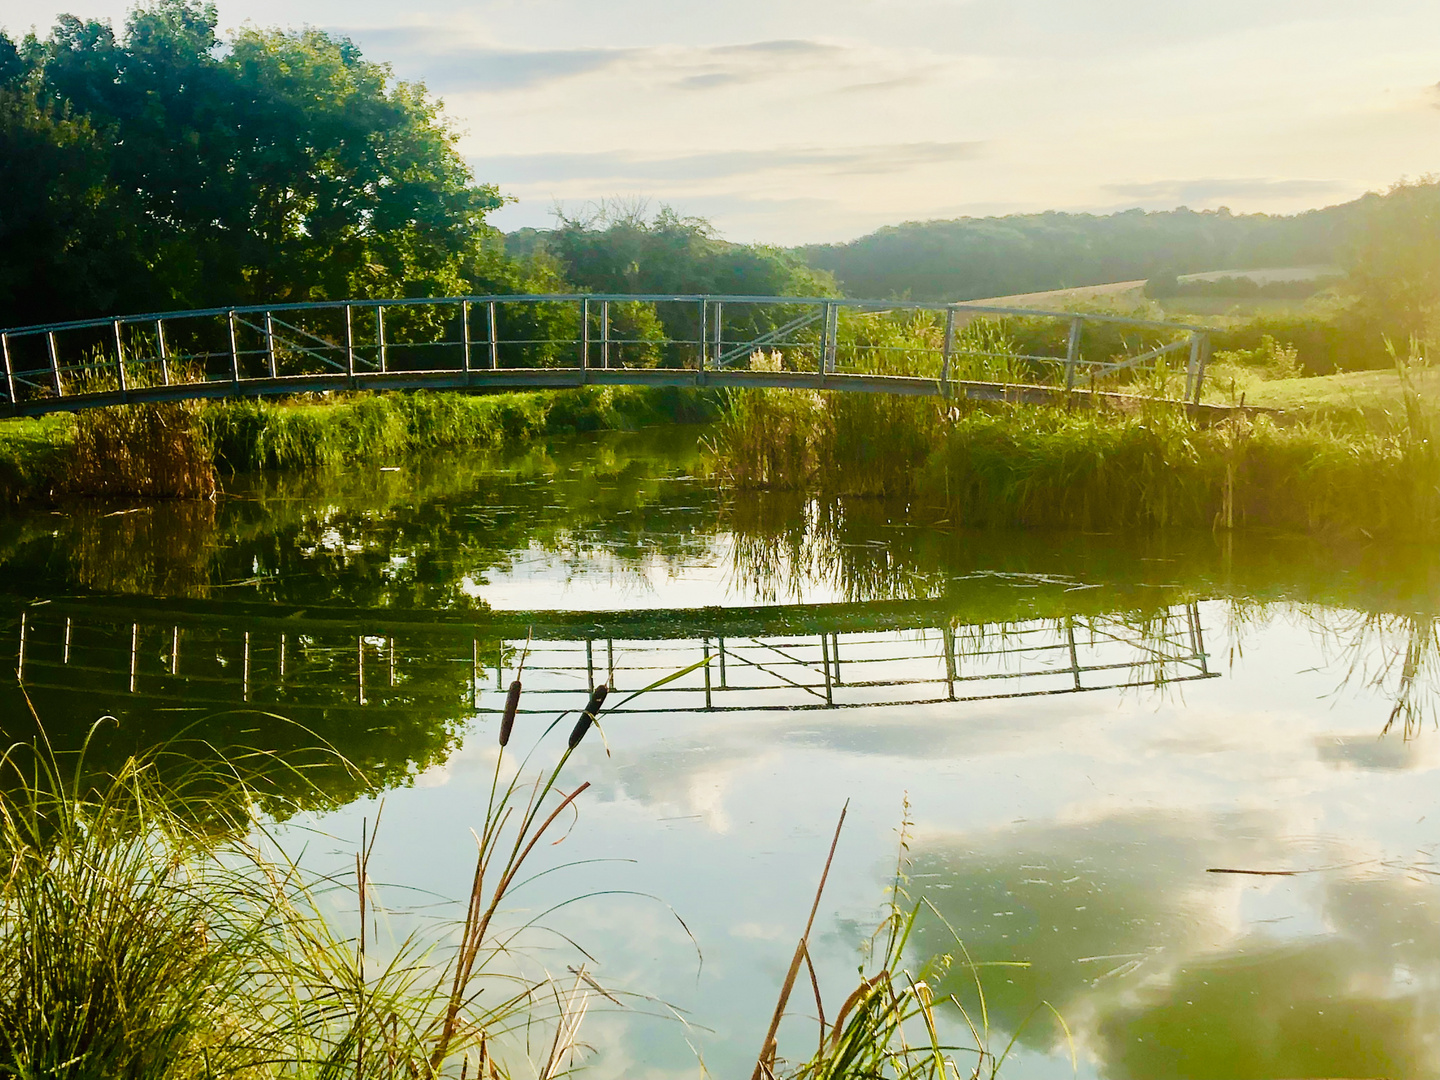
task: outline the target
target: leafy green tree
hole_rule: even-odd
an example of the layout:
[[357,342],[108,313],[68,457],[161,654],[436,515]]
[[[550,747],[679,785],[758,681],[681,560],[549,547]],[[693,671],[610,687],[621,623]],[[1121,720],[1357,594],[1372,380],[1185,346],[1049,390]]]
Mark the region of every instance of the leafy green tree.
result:
[[0,320],[7,323],[139,308],[515,290],[529,287],[531,272],[504,257],[501,241],[484,216],[503,202],[495,187],[476,183],[457,149],[455,130],[423,85],[395,81],[388,65],[367,60],[352,42],[312,28],[296,31],[245,29],[226,43],[217,37],[215,6],[188,0],[161,0],[131,13],[121,36],[104,23],[62,15],[48,38],[0,45],[0,177],[23,181],[9,187],[0,227],[0,252],[23,272],[0,279]]
[[719,239],[712,225],[702,218],[681,216],[667,205],[647,221],[644,206],[614,208],[603,204],[589,216],[560,219],[558,228],[546,236],[544,248],[557,260],[566,278],[579,287],[599,292],[790,296],[836,296],[835,284],[828,274],[811,268],[800,259],[778,248],[736,244]]
[[1355,317],[1394,338],[1414,337],[1433,344],[1440,342],[1440,178],[1428,177],[1420,180],[1395,184],[1386,196],[1366,198],[1351,254],[1348,281],[1356,297]]

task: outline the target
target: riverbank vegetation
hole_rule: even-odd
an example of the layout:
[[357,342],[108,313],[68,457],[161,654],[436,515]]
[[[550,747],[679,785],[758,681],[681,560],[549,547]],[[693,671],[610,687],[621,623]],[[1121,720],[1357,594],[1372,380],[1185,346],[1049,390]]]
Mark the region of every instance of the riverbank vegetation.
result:
[[75,496],[169,498],[207,498],[215,494],[218,477],[251,470],[332,468],[348,462],[392,462],[414,453],[449,447],[490,449],[548,437],[605,430],[627,430],[660,423],[699,423],[718,417],[723,399],[718,393],[677,388],[604,387],[549,392],[476,395],[424,391],[411,394],[340,394],[286,399],[120,406],[82,413],[0,423],[0,495],[9,501],[25,498]]
[[1238,409],[1219,422],[1200,423],[1174,404],[1138,397],[1119,407],[1090,403],[1054,406],[1004,405],[796,391],[747,390],[732,397],[710,443],[715,475],[732,490],[801,490],[826,498],[862,496],[906,500],[917,517],[983,527],[1074,528],[1089,530],[1183,527],[1249,527],[1419,539],[1440,536],[1440,415],[1424,393],[1430,381],[1420,353],[1399,362],[1392,374],[1400,407],[1373,415],[1344,411],[1295,419]]

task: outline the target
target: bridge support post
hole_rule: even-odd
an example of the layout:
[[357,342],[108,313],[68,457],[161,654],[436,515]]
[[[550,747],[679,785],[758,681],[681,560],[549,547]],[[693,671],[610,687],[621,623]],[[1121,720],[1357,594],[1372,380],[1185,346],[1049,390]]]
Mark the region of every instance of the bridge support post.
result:
[[16,402],[13,368],[13,364],[9,344],[9,334],[0,335],[0,355],[3,355],[3,362],[9,403],[13,406]]
[[1065,387],[1067,392],[1074,390],[1077,368],[1080,357],[1080,346],[1083,322],[1080,318],[1074,318],[1071,323],[1067,347],[1067,354],[1065,364]]
[[469,300],[461,301],[462,313],[463,362],[468,384],[472,367],[471,354],[470,309]]
[[161,366],[163,384],[167,386],[171,385],[171,378],[168,361],[168,349],[164,329],[164,323],[162,319],[157,319],[155,324],[157,339],[157,344]]
[[54,332],[50,331],[46,333],[48,355],[51,364],[54,390],[57,397],[64,397],[58,357],[58,352]]
[[228,312],[228,322],[232,367],[232,380],[237,390],[241,381],[236,319],[236,314],[233,309]]

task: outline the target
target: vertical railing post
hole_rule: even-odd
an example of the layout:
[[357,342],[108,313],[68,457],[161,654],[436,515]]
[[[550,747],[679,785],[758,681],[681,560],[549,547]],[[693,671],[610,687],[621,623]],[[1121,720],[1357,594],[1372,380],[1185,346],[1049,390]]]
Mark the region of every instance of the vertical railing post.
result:
[[388,371],[388,364],[387,347],[385,337],[384,314],[384,305],[376,303],[377,321],[377,339],[379,366],[381,373]]
[[352,305],[347,303],[344,307],[345,319],[345,342],[347,375],[353,385],[355,374],[355,350]]
[[1204,377],[1210,350],[1210,341],[1208,333],[1195,334],[1192,344],[1192,363],[1194,368],[1193,389],[1190,399],[1192,403],[1196,405],[1200,403]]
[[723,301],[718,301],[714,303],[713,338],[713,368],[718,371],[723,353]]
[[951,372],[955,332],[956,311],[951,307],[946,310],[946,315],[942,348],[942,369],[941,373],[942,395],[949,397],[951,390]]
[[829,326],[827,334],[827,345],[825,369],[827,373],[834,373],[837,365],[838,339],[838,327],[839,305],[832,303],[829,307]]
[[705,706],[708,710],[713,707],[712,698],[712,686],[710,664],[710,640],[706,637],[703,641],[703,664],[705,699]]
[[238,388],[241,379],[236,318],[236,313],[233,309],[228,312],[228,320],[232,367],[232,377],[234,385]]
[[588,380],[589,355],[588,351],[589,343],[589,298],[583,298],[580,302],[580,349],[579,358],[582,375],[582,382]]
[[1197,602],[1190,605],[1192,614],[1193,633],[1196,651],[1200,664],[1202,673],[1208,674],[1208,657],[1205,651],[1205,646],[1203,638],[1203,627]]
[[700,297],[699,304],[698,347],[697,352],[698,368],[702,382],[706,368],[708,311],[708,300],[704,297]]
[[466,299],[462,304],[463,365],[467,376],[467,380],[472,367],[471,351],[470,312],[470,302]]
[[817,359],[817,373],[823,377],[826,371],[826,361],[829,349],[830,311],[830,302],[822,302],[822,324],[819,347],[819,355]]
[[0,354],[3,354],[3,360],[8,399],[12,406],[16,404],[16,398],[12,358],[9,345],[9,334],[2,334],[0,338]]
[[487,303],[488,321],[489,365],[492,371],[499,369],[498,334],[496,314],[496,302],[492,300]]
[[955,657],[955,641],[953,629],[948,624],[941,627],[942,639],[942,647],[944,652],[945,670],[947,686],[947,695],[949,700],[956,700],[955,683],[958,675]]
[[128,386],[124,362],[123,346],[120,320],[116,319],[112,324],[114,338],[117,351],[117,371],[119,388],[123,398],[128,393]]
[[167,386],[171,385],[171,376],[168,361],[168,348],[165,336],[163,319],[157,319],[155,324],[157,337],[157,344],[161,366],[163,384]]
[[1080,349],[1082,329],[1082,321],[1079,317],[1072,319],[1068,339],[1065,366],[1065,387],[1068,392],[1074,389],[1077,367],[1080,357]]
[[278,377],[278,367],[275,346],[275,339],[273,327],[273,318],[271,312],[265,311],[264,321],[267,347],[267,354],[269,373],[272,379]]
[[63,397],[64,395],[59,363],[58,358],[58,349],[53,331],[46,333],[48,353],[52,369],[53,387],[57,397]]
[[610,365],[610,317],[609,310],[610,304],[608,300],[602,300],[601,305],[601,364],[602,368],[608,369]]

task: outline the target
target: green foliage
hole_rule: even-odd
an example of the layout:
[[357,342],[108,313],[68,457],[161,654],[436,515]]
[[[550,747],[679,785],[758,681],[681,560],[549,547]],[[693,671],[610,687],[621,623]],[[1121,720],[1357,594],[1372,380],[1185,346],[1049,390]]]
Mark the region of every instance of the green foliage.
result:
[[798,250],[813,267],[833,273],[849,296],[952,301],[1000,296],[1233,267],[1288,266],[1338,262],[1351,227],[1361,213],[1361,203],[1349,203],[1290,217],[1181,209],[1163,212],[1128,211],[1104,216],[1050,212],[1035,214],[908,223],[884,228],[847,244],[812,245]]
[[559,263],[567,280],[584,289],[605,293],[698,294],[779,296],[835,296],[834,283],[793,255],[775,248],[734,244],[720,239],[705,219],[682,216],[667,206],[647,220],[644,206],[621,207],[602,204],[587,216],[559,219],[558,228],[544,236],[543,247]]
[[1364,201],[1364,210],[1351,255],[1349,284],[1357,300],[1356,318],[1378,336],[1382,331],[1401,341],[1411,337],[1433,344],[1440,340],[1440,178],[1429,177],[1415,182],[1395,184],[1385,197],[1372,197]]
[[718,414],[720,397],[717,393],[670,388],[636,388],[606,387],[538,393],[471,395],[422,391],[407,395],[359,394],[312,404],[236,401],[213,405],[199,415],[216,464],[227,470],[330,467],[357,460],[392,460],[415,450],[452,446],[493,447],[546,435],[632,428],[663,421],[696,422]]
[[483,216],[502,202],[494,188],[476,184],[455,146],[455,131],[424,87],[395,81],[386,65],[366,60],[352,42],[312,28],[291,32],[247,27],[223,43],[216,35],[216,8],[189,0],[163,0],[131,12],[122,35],[103,23],[62,15],[48,38],[0,46],[0,184],[7,192],[6,213],[0,217],[0,246],[23,255],[0,272],[0,323],[13,324],[107,312],[245,302],[517,290],[526,273],[507,259]]
[[963,407],[946,416],[930,402],[911,401],[889,411],[881,424],[836,427],[826,407],[788,408],[764,401],[772,391],[738,399],[711,444],[716,476],[736,489],[761,488],[813,491],[828,496],[859,494],[906,498],[940,509],[952,521],[983,527],[1122,529],[1233,525],[1353,535],[1430,539],[1440,535],[1440,442],[1432,409],[1418,393],[1407,396],[1407,414],[1388,429],[1358,431],[1321,422],[1281,425],[1265,417],[1237,417],[1210,427],[1200,427],[1173,408],[1157,405],[1134,412],[1036,407]]

